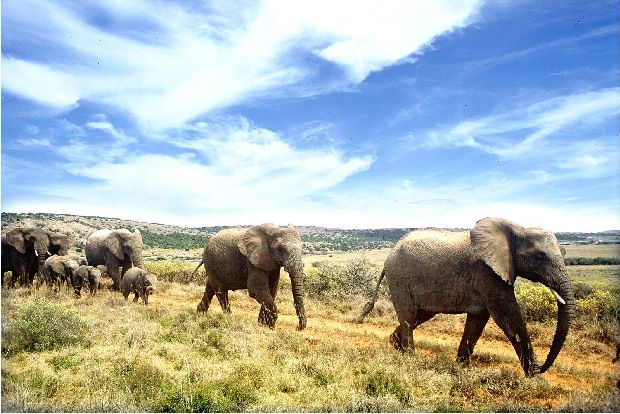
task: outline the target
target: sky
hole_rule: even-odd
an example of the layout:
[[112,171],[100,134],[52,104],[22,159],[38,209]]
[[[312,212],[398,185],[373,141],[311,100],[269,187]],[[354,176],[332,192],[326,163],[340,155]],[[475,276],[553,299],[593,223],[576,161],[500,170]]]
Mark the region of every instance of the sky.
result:
[[555,231],[601,231],[620,228],[620,7],[617,1],[336,1],[194,1],[122,0],[88,1],[2,0],[1,21],[2,48],[1,205],[3,212],[42,212],[103,216],[194,227],[201,226],[272,223],[350,228],[419,227],[429,226],[469,228],[488,215]]

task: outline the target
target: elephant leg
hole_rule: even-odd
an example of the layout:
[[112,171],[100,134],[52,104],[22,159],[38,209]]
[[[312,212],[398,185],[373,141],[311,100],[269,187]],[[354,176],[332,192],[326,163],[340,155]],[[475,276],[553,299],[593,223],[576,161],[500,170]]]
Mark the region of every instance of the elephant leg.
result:
[[248,291],[251,297],[261,304],[261,310],[264,306],[265,310],[259,313],[258,322],[266,325],[273,329],[274,329],[278,314],[277,308],[271,294],[268,279],[268,275],[264,272],[257,269],[249,269],[248,280]]
[[[272,297],[275,303],[275,301],[278,289],[280,274],[280,269],[278,269],[271,273],[269,277],[269,289]],[[264,320],[268,317],[266,314],[267,310],[265,306],[261,306],[259,314],[259,320]]]
[[223,312],[227,314],[231,314],[232,313],[230,307],[228,296],[228,291],[227,289],[219,288],[215,293],[216,296],[221,307]]
[[205,291],[203,297],[197,307],[197,311],[200,312],[207,312],[208,309],[211,301],[215,293],[215,291],[211,284],[207,280]]
[[132,268],[132,264],[131,260],[126,258],[123,262],[121,271],[120,276],[121,280],[122,278],[127,271],[128,270],[131,268]]
[[134,292],[134,297],[133,302],[137,302],[139,298],[139,294],[138,292]]
[[402,321],[399,317],[400,324],[391,335],[390,339],[394,347],[399,350],[403,351],[408,349],[413,352],[415,351],[414,347],[413,330],[420,325],[434,317],[436,313],[418,309],[415,313],[411,315],[411,318],[403,318]]
[[489,302],[487,306],[491,316],[498,326],[499,326],[510,341],[517,354],[526,376],[531,376],[536,373],[537,367],[533,350],[528,333],[515,297],[513,295],[502,298],[502,301],[493,300]]
[[108,259],[105,265],[108,270],[108,275],[112,278],[113,282],[112,286],[112,290],[118,290],[120,289],[120,285],[121,275],[119,272],[119,264],[117,261]]
[[457,353],[457,361],[464,363],[465,365],[469,364],[469,358],[472,354],[475,346],[483,330],[487,323],[490,316],[489,311],[485,310],[483,313],[479,314],[468,313],[467,316],[463,335]]

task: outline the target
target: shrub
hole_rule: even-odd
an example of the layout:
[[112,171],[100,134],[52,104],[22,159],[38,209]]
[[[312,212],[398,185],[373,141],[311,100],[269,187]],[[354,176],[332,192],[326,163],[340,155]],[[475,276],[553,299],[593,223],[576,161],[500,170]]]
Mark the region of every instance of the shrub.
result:
[[542,285],[528,282],[517,285],[515,290],[515,294],[519,303],[522,315],[526,321],[531,321],[546,322],[552,320],[557,317],[557,305],[556,300],[548,288]]
[[581,299],[576,301],[576,310],[578,315],[587,315],[601,320],[612,321],[620,319],[620,298],[607,290],[594,290],[591,294]]
[[196,267],[197,263],[175,260],[170,261],[161,259],[163,260],[153,261],[144,261],[144,267],[145,269],[155,274],[159,281],[182,283],[190,283],[192,282],[199,285],[204,285],[206,282],[206,278],[204,270],[200,270],[192,275],[192,273]]
[[40,351],[60,348],[66,346],[81,344],[86,342],[86,325],[75,311],[57,304],[36,300],[19,309],[14,319],[10,321],[6,332],[3,332],[3,351],[9,353],[23,351]]
[[[307,272],[308,277],[305,283],[305,288],[309,295],[318,297],[323,296],[330,296],[343,297],[353,295],[371,296],[379,276],[378,268],[364,258],[349,260],[345,265],[331,263],[326,261],[318,262],[314,262]],[[381,286],[385,289],[385,283]]]
[[565,265],[616,265],[620,264],[620,258],[597,257],[593,258],[587,257],[568,257],[564,259]]

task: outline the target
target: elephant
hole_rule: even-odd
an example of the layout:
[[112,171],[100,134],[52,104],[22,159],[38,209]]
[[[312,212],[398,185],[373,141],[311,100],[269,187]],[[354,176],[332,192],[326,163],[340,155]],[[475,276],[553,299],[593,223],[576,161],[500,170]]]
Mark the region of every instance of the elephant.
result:
[[79,286],[80,290],[84,283],[88,285],[91,295],[95,294],[99,287],[101,276],[101,271],[97,268],[99,267],[89,266],[85,264],[80,264],[75,276],[73,286]]
[[[88,237],[85,247],[86,257],[89,265],[93,266],[104,265],[113,281],[112,290],[119,290],[121,278],[127,270],[134,266],[142,266],[142,252],[143,246],[142,239],[139,229],[131,232],[126,229],[114,230],[102,229],[94,232]],[[119,274],[119,267],[123,268]]]
[[33,227],[15,227],[2,236],[2,274],[7,271],[11,271],[12,276],[9,282],[9,287],[14,287],[17,281],[24,286],[29,285],[33,282],[35,274],[39,273],[42,278],[46,276],[40,274],[44,263],[47,258],[52,255],[66,255],[68,251],[73,239],[72,235],[68,234],[53,232],[49,232],[39,228]]
[[206,287],[203,297],[197,307],[197,311],[204,312],[208,310],[211,299],[216,295],[224,312],[231,313],[228,301],[228,290],[248,289],[249,295],[261,304],[258,321],[274,330],[278,314],[275,303],[281,267],[290,275],[296,312],[299,320],[298,329],[303,330],[307,324],[303,299],[303,264],[301,252],[301,242],[299,234],[292,225],[285,227],[279,227],[272,224],[262,224],[247,229],[239,227],[222,230],[211,237],[203,252],[202,260],[196,268],[195,273],[200,266],[204,265],[207,277]]
[[133,301],[137,303],[139,296],[143,299],[144,305],[147,305],[149,296],[155,291],[157,282],[156,276],[152,273],[138,267],[133,267],[127,271],[121,280],[121,290],[124,297],[127,301],[130,292],[135,294]]
[[[358,319],[360,323],[374,305],[381,280],[387,277],[390,294],[399,322],[390,339],[395,348],[413,350],[413,329],[439,313],[467,313],[464,331],[457,353],[457,360],[466,365],[485,326],[491,316],[510,341],[516,352],[526,376],[544,372],[553,364],[563,345],[571,324],[575,307],[573,288],[566,272],[562,252],[554,233],[536,228],[526,228],[504,219],[487,217],[481,220],[469,232],[451,232],[433,228],[414,231],[402,237],[389,254],[372,298]],[[537,365],[531,342],[514,293],[514,283],[517,275],[549,287],[558,302],[558,320],[553,340],[545,362],[541,366]]]
[[61,256],[57,255],[53,255],[46,259],[43,266],[48,279],[48,283],[50,287],[57,285],[59,290],[62,283],[63,282],[67,283],[67,286],[71,285],[73,287],[75,295],[80,296],[80,292],[82,284],[78,275],[77,272],[80,266],[76,260],[70,256],[66,255]]

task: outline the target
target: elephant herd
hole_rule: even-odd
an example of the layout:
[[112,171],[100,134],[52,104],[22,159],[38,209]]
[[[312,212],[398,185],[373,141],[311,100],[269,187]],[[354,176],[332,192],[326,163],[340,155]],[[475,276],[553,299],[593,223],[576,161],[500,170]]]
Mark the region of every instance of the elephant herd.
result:
[[[394,347],[402,351],[414,349],[413,329],[440,313],[467,315],[463,335],[457,351],[457,360],[466,365],[489,318],[493,318],[511,343],[527,376],[545,372],[554,362],[564,344],[574,314],[575,304],[573,289],[564,267],[563,250],[552,232],[536,228],[526,228],[504,219],[486,218],[481,220],[469,232],[451,232],[433,228],[414,231],[402,237],[392,249],[385,263],[372,298],[356,321],[360,324],[374,306],[382,279],[387,278],[390,295],[399,323],[389,338]],[[279,316],[275,302],[281,267],[289,274],[299,330],[303,330],[307,323],[303,297],[303,267],[301,238],[296,228],[264,224],[246,228],[237,227],[222,230],[211,237],[194,272],[204,265],[207,277],[204,294],[197,307],[197,312],[206,312],[214,295],[224,312],[230,313],[228,290],[245,289],[261,305],[257,321],[273,329]],[[94,294],[101,271],[107,271],[113,281],[112,289],[121,290],[125,298],[133,291],[135,302],[140,295],[146,304],[155,287],[156,277],[142,269],[142,241],[139,231],[117,230],[98,230],[87,238],[84,264],[68,255],[69,237],[33,228],[16,228],[2,236],[2,273],[9,270],[13,273],[8,285],[30,284],[37,272],[52,280],[69,279],[74,289],[81,288],[80,282],[87,283]],[[514,285],[517,275],[549,287],[558,302],[557,326],[548,355],[542,365],[537,364],[531,342],[514,293]]]
[[142,266],[142,239],[139,230],[132,232],[125,229],[115,230],[98,230],[88,236],[85,247],[86,258],[68,255],[68,251],[72,243],[72,237],[66,234],[50,232],[36,227],[17,227],[2,235],[2,277],[5,272],[12,272],[8,283],[9,289],[18,284],[25,286],[33,285],[37,288],[44,284],[59,290],[62,284],[66,284],[67,288],[72,287],[76,295],[80,297],[82,288],[87,286],[91,294],[95,294],[99,287],[101,277],[107,273],[113,280],[112,290],[122,290],[126,300],[130,292],[135,293],[134,302],[140,295],[147,304],[149,295],[154,290],[156,279],[153,275],[145,271],[133,272],[123,284],[121,280],[122,276],[135,266]]

